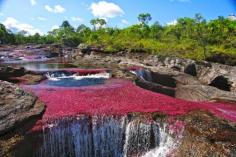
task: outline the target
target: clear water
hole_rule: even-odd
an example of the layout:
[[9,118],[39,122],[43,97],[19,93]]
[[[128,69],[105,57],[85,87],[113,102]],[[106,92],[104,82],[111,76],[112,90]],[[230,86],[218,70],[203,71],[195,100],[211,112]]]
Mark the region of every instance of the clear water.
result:
[[47,83],[49,86],[66,87],[75,87],[90,86],[95,85],[104,84],[106,79],[100,78],[88,78],[77,80],[73,78],[65,78],[61,79],[57,81],[50,81],[52,80],[47,81]]
[[54,70],[62,69],[67,68],[75,68],[75,66],[71,64],[67,63],[55,63],[39,62],[24,62],[20,63],[19,62],[15,63],[1,63],[0,65],[10,66],[17,67],[23,67],[27,70],[35,71],[39,71]]

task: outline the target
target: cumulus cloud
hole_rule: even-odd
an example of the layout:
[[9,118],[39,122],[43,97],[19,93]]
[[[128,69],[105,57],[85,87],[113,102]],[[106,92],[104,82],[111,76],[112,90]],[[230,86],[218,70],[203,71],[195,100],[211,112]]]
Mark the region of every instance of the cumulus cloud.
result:
[[34,6],[38,3],[37,2],[36,0],[30,0],[32,6]]
[[121,20],[122,23],[127,25],[128,24],[130,23],[126,20],[124,19]]
[[102,1],[97,2],[99,3],[95,3],[95,2],[91,4],[90,9],[91,10],[93,15],[97,17],[104,18],[113,18],[115,17],[124,15],[124,11],[116,4],[110,2]]
[[166,24],[170,26],[171,25],[176,25],[177,24],[177,20],[173,20],[173,21],[166,23]]
[[72,18],[71,16],[71,20],[75,22],[79,21],[77,22],[83,22],[83,19],[79,17],[73,16]]
[[60,5],[55,5],[54,7],[48,6],[50,5],[45,5],[45,9],[50,12],[55,13],[62,13],[66,11],[67,10]]
[[43,34],[40,30],[33,27],[33,26],[26,23],[22,23],[15,19],[16,18],[11,17],[7,17],[7,18],[3,23],[6,27],[7,29],[21,31],[25,31],[29,34],[27,35],[32,35],[36,33]]
[[57,25],[53,25],[51,28],[52,30],[57,29],[59,29],[59,26]]

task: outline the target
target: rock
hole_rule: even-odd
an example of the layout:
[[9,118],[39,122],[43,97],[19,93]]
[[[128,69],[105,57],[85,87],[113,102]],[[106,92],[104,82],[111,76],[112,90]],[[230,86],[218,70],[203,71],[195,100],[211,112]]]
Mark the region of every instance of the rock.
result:
[[236,94],[234,93],[223,91],[218,89],[214,87],[202,85],[178,85],[176,90],[176,94],[175,97],[178,98],[187,100],[192,101],[214,101],[231,102],[236,103]]
[[219,63],[223,64],[227,64],[233,66],[235,66],[236,64],[236,59],[235,55],[234,57],[231,55],[217,54],[215,54],[210,57],[206,58],[207,61]]
[[[161,56],[144,54],[140,53],[132,53],[124,52],[116,54],[108,54],[100,53],[96,50],[92,55],[86,55],[78,61],[79,65],[83,62],[89,62],[97,67],[99,66],[111,68],[114,71],[119,71],[112,74],[116,77],[121,78],[127,78],[128,75],[122,75],[123,72],[118,69],[121,67],[141,67],[141,69],[145,69],[148,71],[143,70],[139,75],[137,80],[133,77],[128,77],[134,80],[137,85],[143,88],[171,96],[181,98],[187,100],[198,101],[196,100],[207,101],[226,101],[235,102],[236,88],[236,67],[202,61],[198,62],[188,59],[184,59],[176,57],[165,57]],[[90,52],[92,51],[90,48]]]
[[15,68],[3,66],[1,67],[0,68],[0,79],[8,79],[10,77],[19,77],[25,75],[26,71],[24,68]]
[[177,74],[179,75],[172,77],[176,80],[176,84],[187,85],[200,85],[201,83],[197,80],[198,79],[190,75],[182,74]]
[[181,143],[175,153],[175,157],[217,157],[234,157],[236,148],[235,142],[236,136],[235,131],[236,133],[236,127],[223,120],[217,118],[208,113],[201,111],[196,111],[188,114],[183,118],[186,126],[183,134],[184,134],[183,138],[181,139]]
[[216,88],[208,85],[204,85],[195,77],[179,72],[172,73],[171,71],[160,71],[160,68],[159,71],[155,71],[155,72],[147,70],[142,70],[136,71],[137,78],[135,81],[136,85],[137,85],[145,89],[146,89],[173,97],[190,101],[204,101],[225,102],[229,102],[236,103],[236,93],[222,90]]
[[219,76],[217,76],[209,85],[225,91],[230,91],[231,85],[228,79],[228,78],[225,77],[221,75]]
[[81,50],[77,48],[78,49],[73,49],[72,52],[72,58],[76,58],[75,59],[78,57],[82,57],[84,55]]
[[50,47],[48,51],[53,52],[51,53],[56,53],[58,57],[59,56],[63,56],[63,49],[61,45],[59,44],[52,44],[54,45],[50,45]]
[[197,74],[196,65],[194,64],[189,64],[188,66],[187,64],[187,68],[186,66],[184,70],[185,73],[193,76],[197,76]]
[[[220,89],[229,90],[230,88],[230,91],[236,91],[236,67],[229,66],[220,64],[212,63],[208,63],[208,65],[204,65],[200,64],[197,65],[197,77],[202,84],[209,85],[211,84]],[[220,85],[220,83],[223,83],[225,86]]]
[[41,114],[44,110],[44,105],[41,105],[43,104],[37,102],[37,98],[34,96],[24,91],[20,88],[8,82],[2,81],[0,81],[0,110],[0,135],[6,133],[10,130],[15,128],[23,122],[35,116],[37,116]]
[[93,55],[94,54],[97,52],[101,52],[104,51],[100,48],[95,46],[90,46],[84,43],[81,43],[77,48],[84,54],[90,55],[93,51]]

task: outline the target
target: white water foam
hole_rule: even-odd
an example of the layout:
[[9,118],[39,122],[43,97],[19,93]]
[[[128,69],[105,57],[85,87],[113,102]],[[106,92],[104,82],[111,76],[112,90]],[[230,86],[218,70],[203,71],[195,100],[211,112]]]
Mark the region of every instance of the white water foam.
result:
[[168,128],[169,124],[156,122],[147,122],[135,119],[130,121],[127,117],[118,118],[112,117],[86,117],[67,121],[67,120],[60,124],[61,122],[49,124],[47,127],[48,129],[43,134],[43,145],[36,151],[35,157],[42,157],[46,156],[57,157],[63,157],[68,156],[75,157],[111,157],[109,156],[116,157],[161,157],[172,156],[173,151],[177,149],[181,141],[182,133],[177,136],[173,136],[171,132]]
[[109,79],[111,77],[110,74],[111,73],[107,73],[103,72],[105,73],[101,73],[86,75],[82,75],[80,76],[75,74],[71,75],[66,75],[62,73],[60,76],[56,76],[53,74],[51,74],[47,73],[46,76],[48,79],[48,80],[53,81],[60,81],[62,79],[71,78],[76,80],[89,79]]
[[167,124],[164,124],[164,127],[160,127],[160,133],[159,137],[160,141],[159,146],[154,149],[151,150],[143,155],[142,157],[169,157],[174,156],[173,151],[175,151],[178,147],[180,145],[183,131],[184,128],[182,128],[181,134],[180,134],[177,136],[170,135],[172,134],[171,131],[168,131],[167,126]]
[[74,78],[74,79],[78,80],[85,79],[96,78],[101,79],[99,78],[104,79],[109,79],[111,77],[109,73],[100,73],[96,74],[92,74],[90,75],[79,76],[75,75]]

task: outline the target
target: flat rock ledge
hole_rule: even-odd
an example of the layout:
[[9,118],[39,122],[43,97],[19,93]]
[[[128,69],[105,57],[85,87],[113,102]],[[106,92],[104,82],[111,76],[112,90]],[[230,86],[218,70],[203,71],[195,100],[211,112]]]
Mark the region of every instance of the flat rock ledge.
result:
[[37,100],[37,97],[27,92],[26,92],[16,85],[13,84],[5,81],[0,81],[0,136],[4,134],[5,134],[12,129],[18,128],[21,124],[30,119],[43,113],[45,106]]

